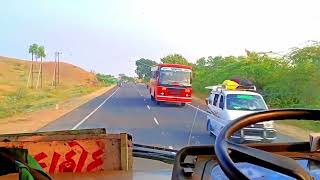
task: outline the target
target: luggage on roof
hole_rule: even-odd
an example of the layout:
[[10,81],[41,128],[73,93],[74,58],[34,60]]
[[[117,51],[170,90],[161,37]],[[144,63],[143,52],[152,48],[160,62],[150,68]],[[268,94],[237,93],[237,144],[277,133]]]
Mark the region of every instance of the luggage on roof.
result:
[[235,90],[252,91],[256,91],[256,86],[249,80],[242,79],[238,78],[232,78],[228,80],[226,80],[220,85],[204,87],[207,89],[211,90],[216,91],[220,89],[221,90],[225,89],[226,90]]
[[222,87],[228,90],[236,90],[239,86],[240,85],[236,82],[231,80],[225,80],[222,85]]

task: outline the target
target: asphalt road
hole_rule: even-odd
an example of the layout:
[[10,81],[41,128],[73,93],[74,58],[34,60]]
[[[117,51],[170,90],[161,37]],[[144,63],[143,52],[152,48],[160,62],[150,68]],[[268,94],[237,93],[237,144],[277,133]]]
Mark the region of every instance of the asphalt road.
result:
[[[39,131],[67,130],[74,129],[101,128],[106,128],[107,132],[114,133],[125,132],[131,134],[135,143],[159,146],[168,148],[179,149],[187,145],[206,145],[214,143],[214,137],[210,136],[206,130],[206,113],[200,109],[204,109],[203,105],[195,103],[182,107],[172,104],[165,104],[157,105],[149,99],[150,97],[145,85],[141,84],[125,84],[124,86],[115,88],[108,92],[92,100],[46,126],[38,130]],[[294,141],[294,138],[279,134],[277,142]]]

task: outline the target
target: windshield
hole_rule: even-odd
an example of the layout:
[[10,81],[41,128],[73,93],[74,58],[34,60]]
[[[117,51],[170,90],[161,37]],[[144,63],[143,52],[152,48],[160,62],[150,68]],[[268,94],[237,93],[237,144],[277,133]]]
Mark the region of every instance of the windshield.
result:
[[[0,134],[7,134],[79,130],[103,128],[110,134],[129,133],[134,143],[168,149],[179,150],[187,146],[214,145],[216,138],[224,127],[233,120],[259,111],[288,108],[320,108],[320,0],[293,0],[289,1],[269,0],[203,0],[197,1],[175,0],[55,0],[48,1],[29,0],[1,0],[0,22]],[[269,143],[309,141],[309,134],[320,132],[320,122],[290,119],[285,121],[272,121],[253,125],[232,136],[232,140],[241,143]],[[57,155],[53,150],[46,154],[39,151],[39,158],[47,171],[51,168],[57,172],[69,163],[68,157],[63,154]],[[81,156],[91,158],[79,165],[72,163],[71,170],[87,169],[88,163],[99,164],[79,146],[71,143],[73,151],[69,150],[74,162],[78,163]],[[47,163],[52,160],[56,162],[51,166]],[[60,132],[55,132],[53,138],[59,136]],[[232,93],[224,93],[225,88]]]
[[237,94],[229,94],[228,93],[226,102],[227,104],[227,109],[232,110],[241,110],[252,111],[265,110],[267,109],[265,104],[263,100],[260,96],[255,95]]
[[162,67],[160,71],[160,84],[165,85],[176,85],[191,86],[191,70],[187,69],[178,68],[174,68]]

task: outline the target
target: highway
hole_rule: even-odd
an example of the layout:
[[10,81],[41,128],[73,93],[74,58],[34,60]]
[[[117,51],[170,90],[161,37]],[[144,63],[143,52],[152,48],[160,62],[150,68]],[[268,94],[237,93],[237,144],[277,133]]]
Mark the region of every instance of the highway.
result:
[[[144,144],[175,149],[179,149],[188,145],[208,145],[214,143],[214,137],[209,135],[206,129],[206,114],[203,105],[195,102],[184,107],[173,104],[165,104],[157,105],[152,101],[145,85],[129,83],[120,87],[116,87],[104,94],[92,100],[42,128],[37,131],[69,130],[73,129],[106,128],[107,132],[114,133],[126,132],[132,135],[134,143]],[[292,138],[279,134],[277,142],[292,141]]]

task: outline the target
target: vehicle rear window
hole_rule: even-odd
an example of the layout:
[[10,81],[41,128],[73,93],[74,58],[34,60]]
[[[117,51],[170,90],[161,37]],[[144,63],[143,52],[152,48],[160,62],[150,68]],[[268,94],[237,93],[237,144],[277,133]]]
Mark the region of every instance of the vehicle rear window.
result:
[[232,110],[243,110],[252,111],[265,110],[267,109],[263,99],[259,96],[255,95],[239,94],[230,94],[228,95],[227,96],[227,100],[226,105],[227,103],[227,109]]

